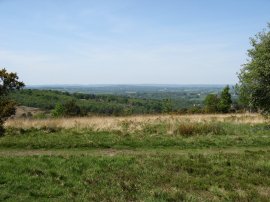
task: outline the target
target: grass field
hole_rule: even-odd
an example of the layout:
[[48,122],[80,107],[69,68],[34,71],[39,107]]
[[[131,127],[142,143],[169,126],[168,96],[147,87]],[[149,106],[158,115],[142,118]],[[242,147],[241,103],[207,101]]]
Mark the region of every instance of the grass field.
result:
[[13,201],[128,201],[270,201],[270,126],[268,120],[256,114],[230,115],[150,116],[118,117],[119,118],[107,117],[38,120],[13,119],[6,122],[7,131],[6,135],[0,138],[0,200]]

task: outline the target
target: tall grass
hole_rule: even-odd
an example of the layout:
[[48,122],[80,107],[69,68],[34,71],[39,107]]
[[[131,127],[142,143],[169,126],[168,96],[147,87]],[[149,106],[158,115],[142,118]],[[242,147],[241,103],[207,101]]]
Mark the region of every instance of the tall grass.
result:
[[117,130],[123,130],[124,127],[128,133],[143,128],[145,124],[150,124],[157,125],[161,123],[165,123],[172,126],[182,122],[193,122],[197,123],[214,122],[224,122],[243,123],[256,124],[261,123],[265,123],[270,122],[266,118],[257,114],[233,114],[205,115],[199,114],[201,115],[152,115],[124,117],[86,117],[70,118],[48,119],[43,120],[33,119],[11,119],[6,122],[5,126],[12,128],[21,128],[25,129],[34,128],[59,128],[68,129],[72,128],[85,129],[92,129],[97,131],[104,130],[108,131]]
[[173,132],[173,134],[178,135],[189,136],[199,134],[205,134],[220,135],[224,133],[224,125],[221,125],[223,124],[212,122],[214,123],[202,123],[182,122],[176,126],[176,128]]
[[59,127],[53,127],[45,126],[37,128],[8,128],[5,136],[0,138],[0,148],[44,148],[48,149],[53,148],[107,148],[124,149],[147,148],[152,149],[157,147],[168,148],[188,149],[230,147],[265,147],[270,145],[270,131],[267,124],[259,124],[253,125],[228,122],[196,122],[173,120],[175,121],[163,121],[157,120],[156,122],[140,123],[129,121],[123,121],[118,123],[117,128],[108,129],[84,128],[76,127],[67,129]]

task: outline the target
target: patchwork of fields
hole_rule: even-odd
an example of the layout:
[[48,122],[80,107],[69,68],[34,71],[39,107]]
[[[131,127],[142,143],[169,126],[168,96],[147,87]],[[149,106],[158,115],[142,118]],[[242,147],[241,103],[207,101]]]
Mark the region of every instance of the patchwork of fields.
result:
[[249,201],[268,201],[270,196],[270,129],[269,120],[256,114],[243,114],[233,115],[226,115],[142,116],[120,117],[99,117],[60,119],[33,120],[29,119],[10,119],[6,124],[7,131],[6,135],[0,138],[0,200],[15,201],[64,201],[68,200],[83,201],[221,201],[228,200]]

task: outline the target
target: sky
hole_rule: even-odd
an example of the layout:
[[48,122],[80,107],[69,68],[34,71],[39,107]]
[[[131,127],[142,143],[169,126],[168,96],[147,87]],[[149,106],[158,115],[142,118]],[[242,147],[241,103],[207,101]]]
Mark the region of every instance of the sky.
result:
[[270,20],[270,0],[264,0],[75,0],[0,0],[0,68],[5,68],[9,71],[17,72],[20,78],[28,85],[67,84],[235,84],[237,80],[237,73],[247,60],[247,51],[250,47],[249,38],[265,28]]

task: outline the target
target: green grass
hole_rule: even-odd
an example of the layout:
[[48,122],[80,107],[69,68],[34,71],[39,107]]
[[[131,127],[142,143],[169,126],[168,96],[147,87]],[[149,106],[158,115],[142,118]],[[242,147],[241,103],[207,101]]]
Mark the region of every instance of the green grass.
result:
[[269,152],[246,152],[242,154],[210,154],[206,155],[198,154],[179,155],[167,154],[137,155],[121,155],[112,157],[104,156],[45,156],[0,158],[0,200],[21,201],[69,201],[73,200],[80,201],[134,201],[138,200],[145,201],[179,201],[183,200],[192,201],[219,200],[234,200],[245,201],[249,200],[258,201],[268,201],[270,188],[270,166],[269,162],[270,156]]
[[130,131],[128,123],[123,125],[121,130],[107,131],[97,131],[82,129],[69,129],[50,128],[21,130],[9,128],[7,134],[0,138],[0,201],[269,201],[270,195],[270,130],[267,124],[259,124],[255,125],[228,123],[192,123],[180,124],[169,132],[169,126],[162,122],[157,124],[145,124],[140,130]]

